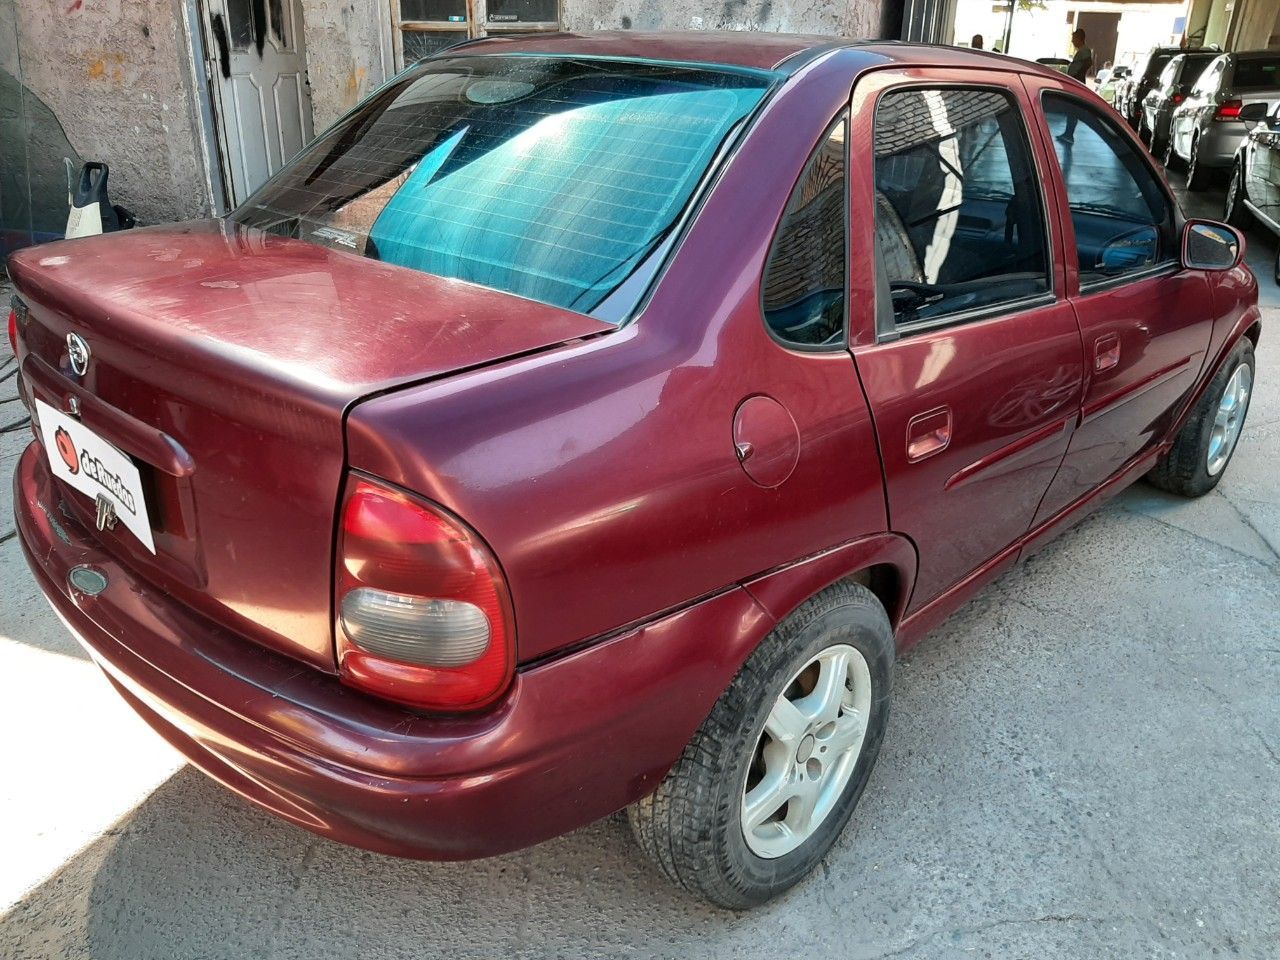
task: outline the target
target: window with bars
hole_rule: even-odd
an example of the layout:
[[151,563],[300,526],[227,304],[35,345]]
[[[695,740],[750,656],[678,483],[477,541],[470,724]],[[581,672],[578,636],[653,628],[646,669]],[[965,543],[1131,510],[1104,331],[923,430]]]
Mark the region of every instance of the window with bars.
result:
[[452,45],[467,39],[495,33],[504,34],[555,30],[559,28],[560,0],[391,0],[401,66],[407,66],[427,58]]

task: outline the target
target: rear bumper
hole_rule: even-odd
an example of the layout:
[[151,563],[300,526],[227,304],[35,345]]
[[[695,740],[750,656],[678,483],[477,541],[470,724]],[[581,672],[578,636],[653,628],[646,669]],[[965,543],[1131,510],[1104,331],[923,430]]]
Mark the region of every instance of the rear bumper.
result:
[[[132,707],[197,767],[256,805],[321,835],[383,853],[431,859],[462,859],[496,854],[541,841],[603,817],[653,790],[772,620],[744,589],[735,588],[573,654],[522,671],[499,706],[479,717],[429,718],[348,690],[330,676],[249,644],[151,588],[105,552],[63,512],[40,447],[33,442],[20,459],[15,478],[15,509],[20,541],[41,588],[56,612]],[[108,577],[108,587],[94,598],[69,588],[66,575],[77,564],[91,564]]]

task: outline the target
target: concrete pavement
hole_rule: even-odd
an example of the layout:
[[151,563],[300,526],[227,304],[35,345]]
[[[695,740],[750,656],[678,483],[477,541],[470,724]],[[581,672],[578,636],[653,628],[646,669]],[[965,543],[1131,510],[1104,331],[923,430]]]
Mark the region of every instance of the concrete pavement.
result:
[[[633,850],[625,823],[615,818],[521,853],[477,863],[435,864],[394,860],[325,842],[251,809],[190,768],[128,712],[35,593],[14,541],[0,543],[0,802],[0,958],[322,958],[661,957],[1024,958],[1274,957],[1280,949],[1280,698],[1280,479],[1280,311],[1271,311],[1258,360],[1258,387],[1239,450],[1219,490],[1196,502],[1172,498],[1139,484],[996,583],[901,661],[885,749],[854,821],[821,871],[776,903],[744,916],[709,909],[671,889]],[[0,437],[0,470],[8,477],[21,441]],[[0,536],[12,528],[7,481],[0,492]],[[11,420],[15,404],[0,404],[0,422]]]

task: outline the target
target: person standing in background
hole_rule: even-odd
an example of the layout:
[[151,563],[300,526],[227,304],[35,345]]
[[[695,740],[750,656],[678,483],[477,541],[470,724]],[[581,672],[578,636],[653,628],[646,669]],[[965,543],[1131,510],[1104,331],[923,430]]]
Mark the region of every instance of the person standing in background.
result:
[[1067,75],[1085,84],[1087,75],[1093,68],[1093,52],[1086,44],[1086,35],[1084,29],[1076,29],[1071,36],[1071,43],[1074,53],[1071,61],[1066,70]]
[[[1082,29],[1075,29],[1070,38],[1074,53],[1070,63],[1066,69],[1066,75],[1084,84],[1088,74],[1093,65],[1093,52],[1086,44],[1086,32]],[[1058,138],[1062,143],[1073,143],[1077,118],[1074,112],[1068,112],[1066,124],[1064,131]]]
[[980,50],[984,49],[984,37],[980,34],[976,34],[972,37],[970,45],[972,49]]

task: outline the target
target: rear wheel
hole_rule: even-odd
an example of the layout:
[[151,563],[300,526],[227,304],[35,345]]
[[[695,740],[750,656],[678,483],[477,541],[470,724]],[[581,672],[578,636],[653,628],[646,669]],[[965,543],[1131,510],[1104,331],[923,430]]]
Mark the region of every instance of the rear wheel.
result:
[[1253,344],[1246,338],[1242,338],[1196,405],[1168,451],[1147,476],[1148,481],[1162,489],[1188,497],[1198,497],[1212,490],[1219,482],[1235,450],[1244,425],[1254,384],[1255,366]]
[[670,880],[722,907],[741,909],[760,904],[792,886],[812,870],[835,842],[859,800],[878,753],[887,719],[895,648],[892,628],[877,598],[861,585],[841,582],[810,599],[774,630],[748,660],[656,791],[627,810],[638,845]]
[[1248,226],[1250,219],[1248,211],[1244,204],[1247,194],[1243,174],[1242,164],[1238,160],[1233,164],[1228,185],[1224,208],[1224,221],[1240,230]]
[[[1167,170],[1172,170],[1180,159],[1175,150],[1172,136],[1167,136],[1160,141],[1160,154],[1162,163]],[[1156,136],[1153,132],[1152,138],[1153,142],[1151,150],[1153,155],[1157,154]]]

